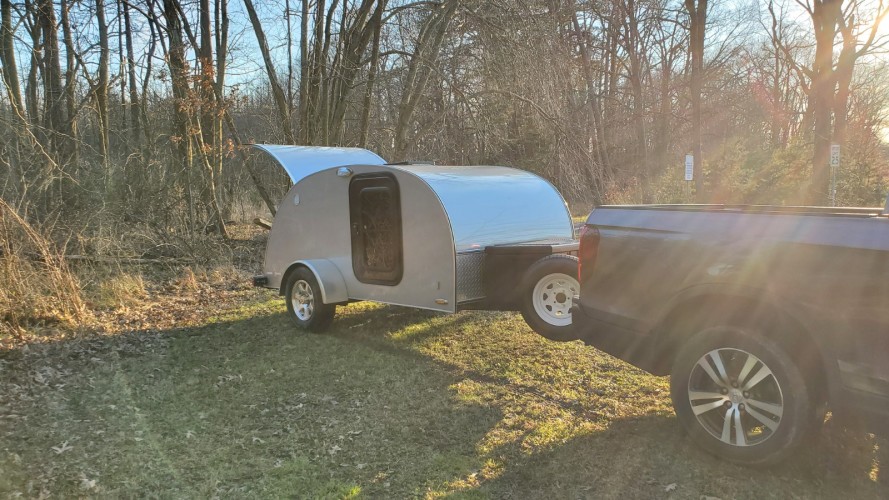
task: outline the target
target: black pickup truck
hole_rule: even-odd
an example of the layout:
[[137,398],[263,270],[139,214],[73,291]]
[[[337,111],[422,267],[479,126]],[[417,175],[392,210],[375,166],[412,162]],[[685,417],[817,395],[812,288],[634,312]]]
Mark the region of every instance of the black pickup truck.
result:
[[828,406],[835,417],[851,416],[882,428],[889,420],[889,202],[886,209],[743,206],[603,206],[593,210],[582,230],[578,255],[580,290],[572,308],[575,337],[657,375],[670,375],[672,401],[680,423],[695,442],[707,450],[729,460],[749,465],[773,463],[783,458],[823,423]]

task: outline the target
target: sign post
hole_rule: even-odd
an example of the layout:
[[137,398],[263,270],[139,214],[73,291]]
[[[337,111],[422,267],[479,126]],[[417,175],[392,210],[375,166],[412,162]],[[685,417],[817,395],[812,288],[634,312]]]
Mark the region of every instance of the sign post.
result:
[[830,205],[836,207],[837,178],[837,175],[840,164],[840,157],[841,149],[839,144],[832,144],[830,151],[830,163],[831,174],[829,195]]
[[693,154],[687,154],[685,157],[685,170],[686,192],[686,201],[690,200],[691,196],[691,183],[694,178],[694,158]]

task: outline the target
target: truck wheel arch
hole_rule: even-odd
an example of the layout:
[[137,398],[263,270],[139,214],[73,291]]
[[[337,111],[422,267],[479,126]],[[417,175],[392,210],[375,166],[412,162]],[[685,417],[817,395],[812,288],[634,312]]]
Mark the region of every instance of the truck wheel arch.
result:
[[793,307],[778,300],[764,290],[742,288],[718,289],[711,287],[702,287],[698,290],[682,294],[668,307],[653,331],[653,338],[658,340],[654,351],[658,373],[669,373],[673,362],[684,341],[694,334],[702,325],[720,322],[759,327],[762,334],[784,346],[798,362],[803,361],[802,369],[818,378],[813,387],[825,388],[823,396],[832,398],[839,390],[836,362],[831,362],[828,353],[832,352],[831,347],[824,345],[825,339],[821,336],[813,334],[812,327],[792,311]]

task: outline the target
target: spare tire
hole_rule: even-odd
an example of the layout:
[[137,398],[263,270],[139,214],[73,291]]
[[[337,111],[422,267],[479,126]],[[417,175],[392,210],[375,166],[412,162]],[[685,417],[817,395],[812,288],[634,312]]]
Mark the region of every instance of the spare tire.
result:
[[521,314],[529,326],[537,333],[551,340],[565,341],[574,339],[570,309],[572,305],[573,297],[579,293],[579,284],[577,280],[578,258],[565,254],[555,254],[540,259],[528,269],[522,281]]

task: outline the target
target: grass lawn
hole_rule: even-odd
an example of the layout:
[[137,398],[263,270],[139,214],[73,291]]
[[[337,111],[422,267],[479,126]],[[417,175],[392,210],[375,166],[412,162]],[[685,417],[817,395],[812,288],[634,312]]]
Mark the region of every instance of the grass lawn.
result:
[[141,331],[18,347],[0,353],[0,496],[197,497],[393,498],[454,496],[458,498],[889,498],[889,471],[880,473],[880,461],[889,468],[886,440],[830,427],[788,464],[762,471],[723,463],[695,449],[680,432],[669,402],[667,379],[653,377],[580,343],[552,343],[534,335],[517,314],[476,312],[446,315],[359,303],[340,309],[332,331],[321,335],[299,333],[288,323],[280,297],[256,291],[245,300],[187,328]]

